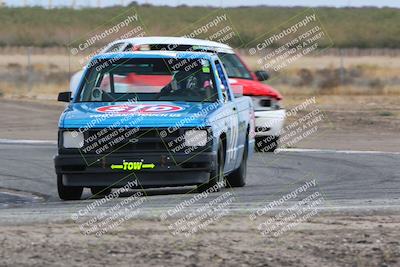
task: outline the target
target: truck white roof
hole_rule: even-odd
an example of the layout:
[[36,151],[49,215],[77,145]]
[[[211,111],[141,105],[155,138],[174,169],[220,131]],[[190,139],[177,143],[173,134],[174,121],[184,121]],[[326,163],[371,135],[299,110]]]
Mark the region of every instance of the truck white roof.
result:
[[[195,58],[210,57],[208,58],[216,57],[213,53],[200,51],[188,51],[190,52],[184,51],[166,51],[153,50],[149,51],[133,51],[125,52],[122,54],[127,55],[131,54],[136,55],[157,55],[170,57],[177,58],[181,55],[188,56],[186,57],[192,56]],[[119,52],[109,52],[111,53],[107,53],[99,54],[98,57],[103,57],[101,56],[107,57],[107,55],[117,55],[117,57],[121,57],[123,55]]]
[[154,45],[158,44],[167,45],[169,44],[174,45],[181,45],[202,46],[211,47],[217,50],[222,50],[233,51],[233,48],[228,45],[222,43],[218,43],[218,42],[199,39],[181,37],[167,36],[154,36],[152,37],[141,37],[117,40],[109,44],[107,48],[117,43],[128,43],[136,45]]

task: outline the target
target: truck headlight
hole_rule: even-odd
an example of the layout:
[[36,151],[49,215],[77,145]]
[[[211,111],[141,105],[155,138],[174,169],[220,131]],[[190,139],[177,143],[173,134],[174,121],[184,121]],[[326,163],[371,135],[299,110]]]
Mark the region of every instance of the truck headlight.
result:
[[273,101],[271,106],[275,109],[277,109],[275,110],[281,109],[282,105],[281,106],[281,101],[275,100],[277,101]]
[[64,131],[63,134],[63,147],[66,148],[79,148],[83,147],[84,141],[84,134],[77,131]]
[[258,111],[275,109],[276,110],[281,108],[281,104],[280,101],[267,97],[251,97],[253,101],[254,109],[254,110]]
[[185,146],[192,147],[196,147],[205,146],[207,142],[207,131],[205,130],[189,130],[185,132]]

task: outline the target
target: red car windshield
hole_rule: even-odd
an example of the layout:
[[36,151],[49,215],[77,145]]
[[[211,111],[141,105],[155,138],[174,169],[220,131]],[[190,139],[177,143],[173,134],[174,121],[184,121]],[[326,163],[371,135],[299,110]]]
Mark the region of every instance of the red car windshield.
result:
[[238,57],[238,56],[234,54],[222,53],[218,53],[218,55],[222,62],[229,78],[230,78],[253,79],[250,73]]

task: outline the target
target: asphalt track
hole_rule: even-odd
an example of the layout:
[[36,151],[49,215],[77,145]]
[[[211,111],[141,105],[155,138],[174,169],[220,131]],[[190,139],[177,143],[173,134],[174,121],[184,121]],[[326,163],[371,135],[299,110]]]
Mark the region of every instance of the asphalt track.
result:
[[[315,179],[317,185],[309,190],[318,191],[325,199],[320,209],[331,210],[396,210],[400,210],[400,153],[395,152],[361,151],[310,150],[300,149],[289,149],[280,151],[276,154],[268,153],[256,153],[249,162],[248,169],[247,185],[242,188],[227,188],[218,193],[211,194],[207,199],[200,200],[188,208],[195,208],[230,190],[236,200],[228,208],[231,213],[251,213],[273,201],[279,200],[283,196],[302,186],[308,181]],[[83,201],[62,201],[58,199],[56,188],[56,180],[52,159],[56,152],[56,145],[52,142],[6,142],[0,139],[0,223],[28,223],[34,221],[55,221],[69,219],[80,210],[95,202],[88,190],[84,192]],[[192,187],[145,190],[146,200],[143,204],[141,216],[157,217],[188,199],[192,198],[195,194]],[[133,193],[127,193],[118,199],[114,199],[104,204],[100,209],[107,209],[122,199],[129,197]],[[295,202],[297,198],[286,201],[280,208]]]

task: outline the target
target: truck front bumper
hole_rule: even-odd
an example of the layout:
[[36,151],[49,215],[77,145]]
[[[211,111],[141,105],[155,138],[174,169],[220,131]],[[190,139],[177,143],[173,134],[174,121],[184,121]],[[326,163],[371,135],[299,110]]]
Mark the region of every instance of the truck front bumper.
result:
[[[205,183],[209,181],[210,172],[215,169],[216,156],[216,152],[202,152],[197,154],[173,153],[175,154],[145,153],[113,153],[105,156],[93,155],[69,154],[56,155],[54,159],[56,173],[63,176],[63,184],[66,186],[75,186],[92,187],[96,186],[115,187],[120,187],[125,186],[128,182],[137,180],[138,184],[138,188],[159,187],[176,186],[197,185]],[[130,163],[134,164],[142,163],[141,168],[129,169],[120,169],[121,165],[124,166],[124,161]],[[116,166],[119,166],[117,170]]]
[[256,133],[254,134],[258,137],[259,136],[274,136],[278,137],[280,134],[283,127],[285,116],[285,109],[280,109],[276,110],[260,111],[255,111],[255,127]]

